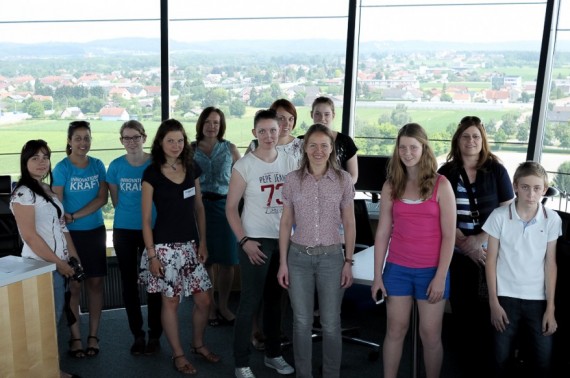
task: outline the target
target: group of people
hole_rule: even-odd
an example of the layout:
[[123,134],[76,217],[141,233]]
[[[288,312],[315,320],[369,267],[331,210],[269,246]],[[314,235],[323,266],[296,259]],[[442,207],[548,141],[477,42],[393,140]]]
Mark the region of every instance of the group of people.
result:
[[397,377],[405,337],[410,323],[409,313],[415,299],[419,315],[419,333],[423,347],[423,357],[427,378],[439,378],[444,358],[441,337],[445,300],[449,298],[454,322],[453,334],[464,377],[509,376],[514,348],[526,348],[532,377],[548,377],[553,341],[552,336],[558,327],[553,313],[556,276],[556,241],[561,233],[561,219],[555,211],[544,207],[541,201],[549,186],[546,170],[537,162],[526,162],[519,165],[511,183],[507,171],[490,149],[484,127],[479,117],[469,116],[461,120],[452,138],[451,149],[444,164],[439,169],[425,131],[420,125],[412,123],[405,125],[399,130],[394,151],[388,166],[388,177],[382,189],[381,213],[374,246],[374,281],[371,289],[373,299],[386,298],[387,329],[383,347],[384,377]]
[[[84,345],[78,322],[68,317],[70,328],[69,355],[75,358],[92,357],[99,353],[98,333],[103,305],[103,281],[106,274],[106,234],[101,210],[110,196],[114,207],[113,242],[121,274],[123,297],[133,342],[129,352],[136,355],[157,353],[163,331],[172,351],[173,368],[184,375],[198,372],[186,357],[179,332],[178,309],[182,297],[193,296],[191,353],[214,365],[222,358],[207,347],[204,340],[206,326],[232,325],[235,377],[255,377],[249,362],[254,334],[263,334],[265,365],[281,374],[313,376],[311,332],[315,307],[319,309],[323,338],[323,377],[339,377],[342,348],[340,313],[344,290],[351,286],[355,244],[354,185],[358,178],[357,148],[351,138],[332,129],[335,111],[331,98],[318,97],[310,109],[314,123],[302,137],[293,137],[298,115],[292,103],[282,98],[255,114],[252,131],[255,138],[242,158],[235,145],[225,139],[226,123],[224,112],[214,107],[205,108],[197,120],[195,141],[191,143],[182,124],[173,118],[160,123],[148,154],[142,149],[147,138],[143,124],[134,120],[123,123],[119,137],[127,153],[113,161],[106,170],[101,161],[88,155],[92,142],[89,122],[70,122],[67,138],[67,156],[51,170],[51,150],[43,140],[29,140],[21,151],[21,175],[10,201],[24,244],[22,256],[56,263],[54,291],[57,320],[66,308],[78,319],[81,284],[68,260],[75,257],[84,269],[89,313],[88,336]],[[478,117],[464,117],[455,131],[447,161],[439,170],[425,130],[419,124],[409,123],[400,128],[382,192],[381,214],[375,241],[373,300],[386,298],[387,330],[383,346],[384,376],[397,377],[412,304],[416,300],[420,318],[419,328],[427,378],[439,377],[443,361],[441,336],[446,299],[450,299],[458,334],[470,341],[462,344],[467,370],[476,377],[493,369],[503,377],[521,322],[531,328],[537,377],[548,372],[554,330],[554,288],[556,280],[555,244],[562,226],[558,215],[539,202],[549,185],[545,170],[536,162],[521,163],[511,184],[507,171],[490,150],[484,127]],[[281,347],[282,303],[287,297],[293,312],[293,339],[294,367],[283,358]],[[236,264],[240,264],[241,288],[238,310],[234,315],[228,304]],[[148,306],[148,338],[144,328],[138,289],[140,282],[146,286]],[[213,292],[213,282],[218,289],[217,302]]]

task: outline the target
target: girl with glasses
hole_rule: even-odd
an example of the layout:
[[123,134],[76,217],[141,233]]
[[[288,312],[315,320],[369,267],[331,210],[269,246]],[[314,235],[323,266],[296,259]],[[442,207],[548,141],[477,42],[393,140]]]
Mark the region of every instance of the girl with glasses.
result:
[[142,231],[141,186],[143,172],[151,164],[151,155],[143,151],[143,146],[147,138],[143,125],[134,119],[124,123],[120,129],[120,140],[126,150],[126,154],[112,161],[107,172],[107,179],[112,202],[115,209],[113,228],[113,243],[119,266],[123,291],[123,299],[131,332],[135,338],[129,352],[134,355],[154,354],[159,347],[159,339],[162,333],[161,317],[161,297],[159,293],[147,293],[148,313],[148,345],[145,336],[139,293],[138,272],[138,262],[144,249],[144,243]]

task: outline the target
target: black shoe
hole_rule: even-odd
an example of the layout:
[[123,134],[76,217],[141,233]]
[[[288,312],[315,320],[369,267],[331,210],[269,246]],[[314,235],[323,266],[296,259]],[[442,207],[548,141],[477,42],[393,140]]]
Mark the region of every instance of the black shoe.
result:
[[135,340],[130,349],[130,353],[133,355],[140,355],[144,353],[145,353],[146,349],[145,350],[146,345],[145,338],[144,336],[140,336],[135,339]]
[[159,339],[153,338],[149,338],[148,342],[144,351],[145,355],[152,355],[156,353],[160,348],[160,343]]

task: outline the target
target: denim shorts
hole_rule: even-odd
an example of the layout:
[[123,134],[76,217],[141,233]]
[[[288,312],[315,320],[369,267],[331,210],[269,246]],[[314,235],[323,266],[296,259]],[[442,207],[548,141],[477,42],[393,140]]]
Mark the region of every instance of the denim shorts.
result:
[[[428,300],[427,290],[430,283],[434,277],[438,267],[422,268],[410,268],[387,262],[384,269],[383,276],[383,280],[388,296],[411,296],[416,299],[421,300]],[[450,288],[449,271],[445,281],[445,288],[443,298],[448,300]]]

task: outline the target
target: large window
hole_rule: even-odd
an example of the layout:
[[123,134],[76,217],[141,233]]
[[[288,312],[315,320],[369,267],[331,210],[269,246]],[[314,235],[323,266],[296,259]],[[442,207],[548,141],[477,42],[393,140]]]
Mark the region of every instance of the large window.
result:
[[[322,95],[332,96],[341,110],[343,101],[348,5],[345,0],[323,1],[276,1],[254,0],[243,2],[228,0],[216,0],[205,3],[173,0],[169,3],[170,25],[171,93],[174,104],[173,115],[193,123],[201,108],[208,106],[219,106],[228,118],[227,138],[243,149],[247,146],[252,137],[251,133],[253,114],[257,109],[269,107],[273,101],[279,98],[288,98],[297,107],[298,119],[294,135],[302,135],[311,124],[310,105],[315,97]],[[340,110],[335,126],[340,130],[342,115]]]
[[360,7],[361,15],[354,136],[363,153],[372,154],[391,154],[398,128],[408,122],[416,122],[425,127],[431,139],[439,161],[444,161],[449,149],[449,141],[460,119],[467,115],[476,115],[482,119],[491,138],[493,151],[501,157],[512,175],[518,162],[525,160],[537,78],[546,2],[504,1],[499,3],[488,1],[458,1],[449,6],[445,3],[363,0]]
[[124,120],[136,118],[143,121],[151,136],[160,121],[160,4],[153,0],[99,1],[95,2],[64,0],[49,2],[38,0],[13,2],[3,7],[0,16],[0,105],[0,150],[3,155],[0,174],[10,174],[15,180],[19,173],[18,153],[27,139],[44,138],[54,151],[52,165],[63,158],[66,141],[66,129],[70,121],[84,119],[90,121],[93,134],[92,155],[103,160],[105,164],[124,152],[118,138],[119,127]]
[[555,27],[556,35],[550,80],[548,100],[544,135],[542,140],[543,146],[541,157],[541,162],[549,172],[550,179],[562,192],[562,198],[556,198],[552,205],[568,212],[567,201],[570,193],[570,0],[561,0],[559,13]]
[[[389,154],[398,128],[410,120],[422,124],[428,131],[440,161],[445,159],[451,135],[461,117],[474,114],[482,118],[491,137],[493,151],[503,159],[510,173],[527,157],[529,143],[540,146],[533,156],[545,165],[556,185],[569,192],[570,152],[570,0],[517,1],[461,0],[457,2],[404,0],[241,1],[127,0],[120,1],[24,0],[3,7],[0,16],[0,150],[2,161],[0,174],[18,175],[17,155],[26,139],[42,137],[55,149],[54,162],[62,158],[68,121],[87,118],[93,125],[93,154],[107,163],[123,152],[117,134],[122,120],[135,118],[141,120],[152,136],[166,109],[185,124],[191,137],[197,116],[205,106],[220,106],[228,118],[227,138],[243,150],[251,138],[253,112],[280,97],[289,98],[298,108],[297,136],[303,133],[311,123],[309,112],[312,100],[319,95],[332,96],[337,106],[335,129],[350,129],[362,154]],[[538,77],[546,13],[552,3],[555,7],[552,58],[546,77]],[[169,77],[162,77],[161,57],[161,7],[165,4],[168,8]],[[549,96],[541,104],[538,141],[528,140],[537,89],[542,82]],[[355,25],[355,58],[346,55],[354,40],[346,40],[353,20]],[[352,128],[342,125],[343,106],[350,110]],[[343,95],[353,87],[354,111]],[[169,86],[169,99],[161,97],[161,87]],[[344,82],[353,72],[356,84]],[[349,8],[356,3],[354,20]]]

